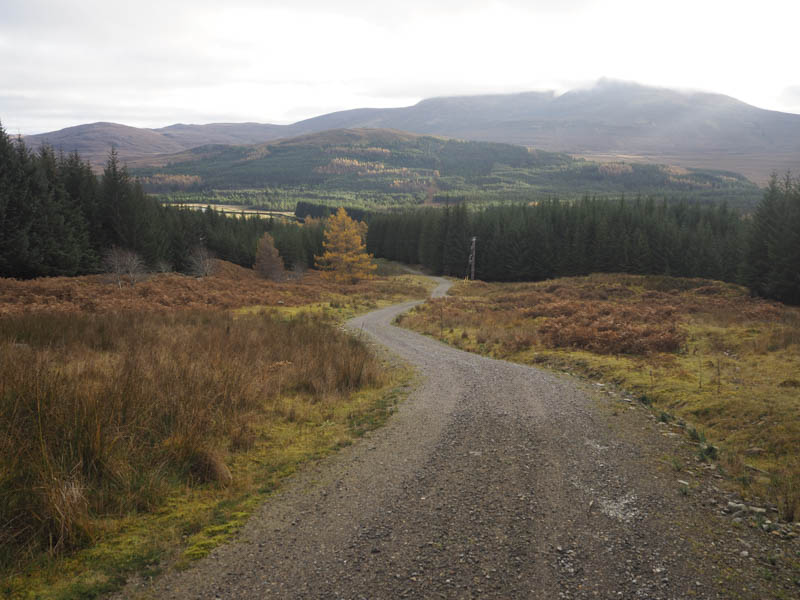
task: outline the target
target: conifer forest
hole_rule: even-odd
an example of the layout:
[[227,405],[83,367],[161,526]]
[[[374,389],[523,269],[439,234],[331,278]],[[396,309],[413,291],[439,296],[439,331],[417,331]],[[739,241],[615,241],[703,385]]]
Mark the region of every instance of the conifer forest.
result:
[[[423,265],[436,274],[466,277],[471,239],[476,237],[476,278],[488,281],[531,281],[596,272],[617,272],[712,278],[747,285],[753,294],[800,305],[800,179],[774,175],[755,211],[750,213],[726,205],[650,197],[586,198],[569,201],[551,197],[536,201],[473,205],[463,202],[427,207],[349,209],[351,217],[368,222],[367,250],[377,257]],[[195,254],[204,249],[219,258],[250,268],[254,263],[259,238],[269,231],[287,269],[314,267],[314,256],[322,253],[323,227],[318,218],[330,214],[330,207],[300,200],[297,205],[298,217],[313,217],[304,225],[253,216],[233,219],[213,210],[198,211],[163,205],[147,193],[112,152],[100,177],[76,152],[65,156],[45,145],[35,152],[0,129],[0,275],[21,278],[102,272],[110,250],[120,248],[134,252],[148,269],[192,272]]]
[[571,203],[550,200],[531,205],[492,206],[469,212],[464,205],[377,216],[371,218],[367,249],[377,256],[423,265],[437,273],[465,278],[472,236],[477,237],[476,278],[488,281],[532,281],[597,272],[616,272],[710,278],[746,284],[755,294],[793,304],[800,304],[800,182],[788,176],[781,180],[775,176],[753,215],[743,214],[724,205],[713,206],[640,198],[611,200],[585,199]]

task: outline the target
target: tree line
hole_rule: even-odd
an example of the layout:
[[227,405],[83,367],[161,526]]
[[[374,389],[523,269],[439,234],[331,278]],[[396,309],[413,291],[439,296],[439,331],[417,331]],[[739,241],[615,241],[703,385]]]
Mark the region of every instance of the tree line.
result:
[[[476,277],[486,280],[528,281],[598,272],[621,272],[711,278],[746,284],[755,294],[800,305],[800,179],[782,178],[773,177],[754,215],[746,217],[726,206],[636,198],[612,200],[587,198],[576,202],[562,202],[556,199],[468,210],[464,203],[437,208],[423,208],[392,213],[365,212],[349,216],[368,220],[367,250],[376,256],[423,265],[438,274],[465,276],[471,237],[477,237]],[[20,140],[13,141],[0,126],[0,276],[24,278],[101,272],[111,250],[119,247],[136,254],[149,269],[191,272],[199,250],[246,267],[253,266],[259,239],[268,231],[287,269],[314,267],[314,257],[323,253],[323,221],[312,217],[303,225],[253,217],[232,218],[212,210],[198,211],[164,206],[145,193],[112,151],[101,177],[75,153],[64,156],[45,146],[34,153]],[[327,217],[328,206],[302,202],[297,207],[302,216]]]
[[[299,219],[305,219],[309,217],[321,219],[325,219],[336,213],[341,206],[334,206],[317,202],[311,202],[303,200],[296,202],[294,214]],[[348,216],[357,221],[362,221],[369,217],[370,213],[369,209],[348,206],[344,206]]]
[[742,281],[756,294],[800,306],[800,178],[792,179],[788,174],[781,180],[773,176],[762,200],[754,214],[749,230],[748,244],[744,258]]
[[313,221],[302,227],[256,216],[231,218],[210,209],[203,211],[166,207],[145,193],[112,151],[101,176],[96,176],[89,163],[83,161],[77,153],[59,154],[46,145],[34,152],[20,140],[13,140],[0,126],[0,276],[22,278],[78,275],[105,271],[111,249],[123,249],[134,254],[150,270],[192,271],[199,251],[248,267],[253,266],[258,241],[265,232],[271,233],[288,269],[313,266],[315,254],[322,252],[322,223]]
[[722,204],[713,206],[639,198],[610,200],[586,198],[572,204],[555,200],[470,210],[463,204],[391,214],[374,214],[369,221],[367,249],[376,256],[423,265],[438,274],[463,277],[467,274],[471,237],[477,237],[476,278],[489,281],[532,281],[597,272],[616,272],[710,278],[745,284],[756,294],[794,304],[800,304],[800,181],[787,177],[782,183],[774,178],[753,217],[746,217]]

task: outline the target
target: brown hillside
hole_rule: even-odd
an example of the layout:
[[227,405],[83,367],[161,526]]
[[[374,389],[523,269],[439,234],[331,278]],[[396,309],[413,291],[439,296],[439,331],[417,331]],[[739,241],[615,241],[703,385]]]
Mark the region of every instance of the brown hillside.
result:
[[[261,305],[301,306],[317,302],[332,295],[360,295],[366,297],[381,297],[414,292],[390,279],[380,279],[355,285],[344,286],[324,281],[316,271],[308,271],[298,280],[276,283],[259,278],[254,271],[218,259],[213,276],[199,278],[175,273],[155,274],[133,287],[126,285],[120,288],[112,277],[106,275],[42,278],[26,281],[0,278],[0,315],[48,311],[71,312],[113,312],[131,310],[177,310],[215,307],[228,308]],[[418,296],[424,296],[425,290],[420,287]]]
[[99,122],[67,128],[58,131],[28,136],[24,138],[27,145],[35,149],[45,143],[67,153],[77,151],[84,160],[89,160],[96,169],[101,169],[113,147],[123,161],[135,156],[144,156],[179,152],[186,147],[155,131],[113,123]]

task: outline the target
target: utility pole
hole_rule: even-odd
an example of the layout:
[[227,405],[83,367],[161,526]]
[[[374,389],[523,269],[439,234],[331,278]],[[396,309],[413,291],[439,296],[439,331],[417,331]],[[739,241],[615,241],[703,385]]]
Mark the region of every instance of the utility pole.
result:
[[477,237],[473,236],[471,239],[471,246],[469,260],[469,279],[474,281],[475,277],[475,269],[476,247],[476,243]]

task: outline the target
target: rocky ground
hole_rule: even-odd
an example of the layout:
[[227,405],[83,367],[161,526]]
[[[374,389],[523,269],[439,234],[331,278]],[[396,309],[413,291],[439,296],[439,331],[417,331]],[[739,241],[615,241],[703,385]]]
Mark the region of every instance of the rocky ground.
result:
[[800,547],[793,524],[777,524],[769,507],[750,507],[723,490],[716,469],[695,458],[696,450],[676,428],[658,421],[650,411],[613,390],[533,368],[464,353],[390,324],[395,317],[413,302],[373,312],[350,322],[351,329],[366,335],[418,369],[421,382],[386,426],[331,458],[305,469],[251,519],[237,541],[220,548],[185,572],[170,572],[153,582],[130,584],[119,597],[158,598],[316,598],[335,599],[452,598],[648,598],[799,598],[800,576],[795,567]]

